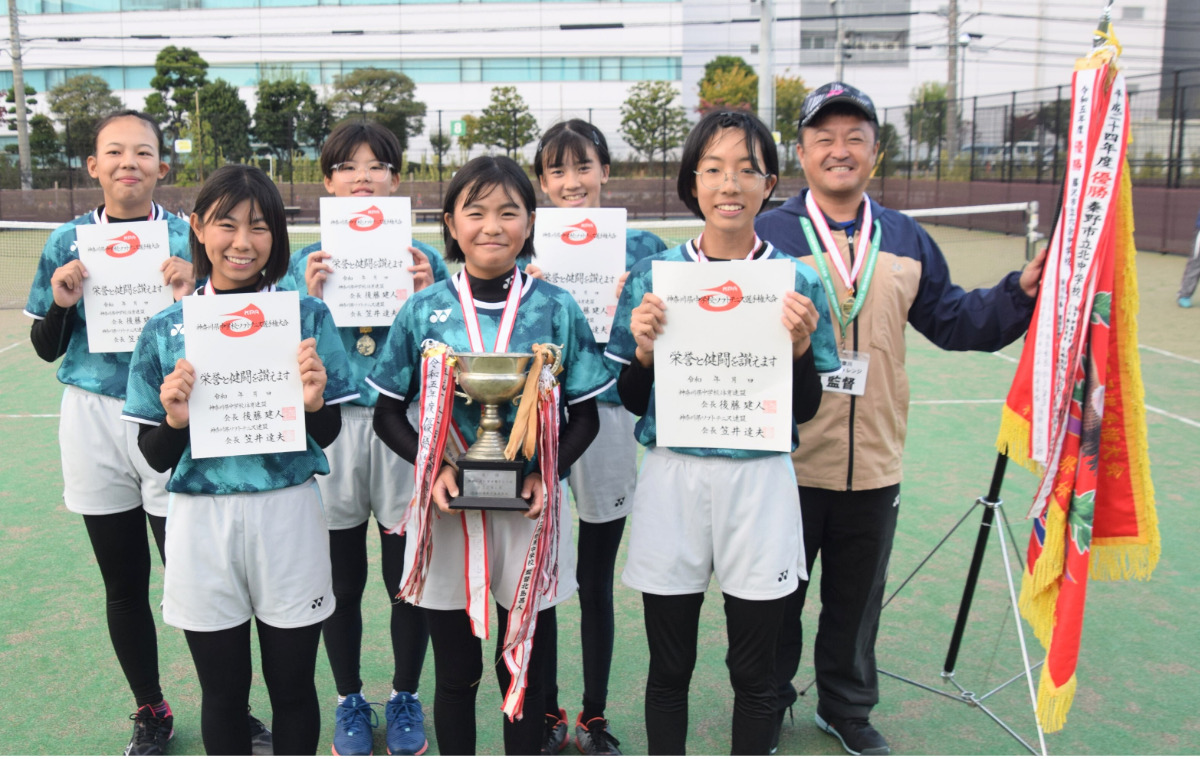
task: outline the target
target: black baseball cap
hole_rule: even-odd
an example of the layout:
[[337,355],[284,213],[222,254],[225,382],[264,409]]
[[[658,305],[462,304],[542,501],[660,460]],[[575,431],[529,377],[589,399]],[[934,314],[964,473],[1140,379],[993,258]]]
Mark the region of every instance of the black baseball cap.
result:
[[851,86],[841,82],[831,82],[820,87],[808,94],[803,102],[799,126],[802,129],[811,124],[822,110],[831,104],[840,103],[848,103],[861,110],[867,119],[878,126],[878,120],[873,102],[866,94]]

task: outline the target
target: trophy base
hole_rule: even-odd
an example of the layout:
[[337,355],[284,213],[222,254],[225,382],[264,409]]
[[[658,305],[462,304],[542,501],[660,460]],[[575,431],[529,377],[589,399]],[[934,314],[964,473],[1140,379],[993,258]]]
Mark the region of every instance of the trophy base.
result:
[[512,461],[469,460],[460,458],[457,462],[459,468],[457,479],[460,496],[451,500],[451,507],[457,509],[516,511],[527,511],[531,505],[520,495],[525,465],[524,460]]

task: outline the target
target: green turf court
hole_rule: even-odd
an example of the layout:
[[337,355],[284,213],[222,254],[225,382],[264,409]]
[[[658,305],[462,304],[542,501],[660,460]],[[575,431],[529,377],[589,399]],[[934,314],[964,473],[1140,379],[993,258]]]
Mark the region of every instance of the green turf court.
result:
[[[0,556],[0,677],[6,696],[0,715],[0,750],[7,754],[115,754],[129,739],[132,702],[106,635],[102,586],[81,521],[62,506],[56,415],[62,389],[28,342],[29,321],[18,309],[0,310],[0,502],[4,543]],[[1192,704],[1200,694],[1200,664],[1195,652],[1200,567],[1200,514],[1193,495],[1200,452],[1200,309],[1178,310],[1173,300],[1183,260],[1143,253],[1138,260],[1142,301],[1140,337],[1152,458],[1164,555],[1149,583],[1091,583],[1079,672],[1079,690],[1066,729],[1046,740],[1050,754],[1194,754],[1200,751],[1200,718]],[[901,519],[891,568],[894,587],[986,490],[995,460],[993,445],[1003,398],[1015,368],[1018,345],[997,354],[945,354],[910,330],[909,359],[912,399]],[[937,686],[979,519],[976,511],[883,614],[878,650],[880,667]],[[885,677],[873,720],[899,754],[1018,754],[1024,750],[979,711]],[[989,547],[957,671],[958,681],[984,693],[1020,671],[1020,660],[999,553],[994,540]],[[692,687],[689,751],[694,754],[727,754],[732,697],[724,665],[725,638],[720,594],[712,589],[702,616],[700,657]],[[646,751],[641,702],[647,663],[639,597],[617,583],[617,645],[607,713],[626,754]],[[160,625],[161,682],[176,714],[175,754],[200,754],[199,691],[182,633]],[[934,230],[945,247],[957,282],[967,287],[990,284],[1023,261],[1021,241],[980,233]],[[366,598],[363,673],[367,698],[383,701],[391,680],[385,599],[375,554]],[[563,705],[573,717],[582,689],[577,638],[577,604],[569,601],[560,611],[560,683]],[[779,753],[842,755],[840,745],[813,726],[814,693],[797,703],[794,723],[785,723]],[[498,687],[486,667],[478,708],[480,753],[502,753]],[[1010,466],[1003,493],[1022,554],[1029,527],[1022,519],[1036,481],[1026,471]],[[1026,687],[1020,682],[987,702],[1027,739],[1036,742]],[[316,668],[322,701],[322,750],[328,750],[334,721],[333,679],[322,651]],[[433,654],[429,654],[422,683],[432,745]],[[257,675],[251,698],[256,715],[270,723],[269,699]],[[813,592],[804,616],[809,646],[819,605]],[[155,560],[152,599],[161,593],[161,568]],[[810,662],[804,663],[797,686],[812,676]],[[382,729],[376,733],[376,753],[385,753]]]

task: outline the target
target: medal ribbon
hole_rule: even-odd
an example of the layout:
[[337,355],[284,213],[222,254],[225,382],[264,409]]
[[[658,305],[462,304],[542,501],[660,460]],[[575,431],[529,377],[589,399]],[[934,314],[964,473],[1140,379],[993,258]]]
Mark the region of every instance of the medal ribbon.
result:
[[[488,611],[487,594],[490,583],[485,513],[479,510],[464,510],[460,514],[465,542],[465,579],[468,616],[471,622],[473,634],[482,639],[488,638]],[[523,281],[519,270],[515,265],[512,279],[492,352],[502,353],[507,351],[515,323],[522,293]],[[485,352],[485,347],[467,273],[463,269],[455,278],[470,347],[473,352]]]
[[[810,190],[805,197],[806,208],[810,221],[816,228],[834,266],[848,290],[853,291],[860,272],[867,258],[868,244],[866,231],[871,229],[873,216],[868,196],[864,192],[863,199],[863,216],[860,231],[857,253],[854,260],[852,270],[848,271],[826,221],[825,216],[817,204]],[[810,244],[816,256],[817,246],[812,245],[810,237]]]
[[[814,232],[814,225],[808,218],[800,217],[800,222],[805,234],[823,285],[830,303],[830,307],[839,322],[843,345],[849,324],[856,319],[864,305],[868,290],[872,280],[881,241],[881,224],[876,220],[867,251],[865,267],[860,266],[864,261],[861,252],[869,236],[861,232],[859,242],[860,256],[856,261],[851,277],[857,277],[862,267],[861,287],[855,290],[854,279],[846,280],[844,263],[824,221],[824,215],[818,210],[814,218],[818,219],[828,238],[828,257],[834,261],[839,268],[839,273],[848,287],[848,294],[853,295],[853,301],[847,300],[839,304],[834,283],[829,268]],[[870,221],[869,202],[867,204],[863,222]],[[811,201],[811,192],[808,197]]]
[[[744,258],[744,260],[755,260],[755,254],[761,250],[763,256],[767,252],[768,248],[764,246],[761,239],[755,233],[753,244],[750,250]],[[701,248],[703,237],[703,231],[696,239],[692,245],[697,260],[701,262],[707,262],[711,260],[703,253]]]

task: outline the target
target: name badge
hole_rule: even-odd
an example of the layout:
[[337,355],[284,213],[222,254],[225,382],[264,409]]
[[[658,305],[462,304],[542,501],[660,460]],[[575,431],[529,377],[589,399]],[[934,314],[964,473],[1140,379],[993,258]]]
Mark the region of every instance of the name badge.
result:
[[839,371],[821,375],[822,387],[825,392],[830,392],[862,396],[865,391],[867,379],[869,360],[869,354],[865,352],[853,351],[839,351],[839,356],[842,365]]

